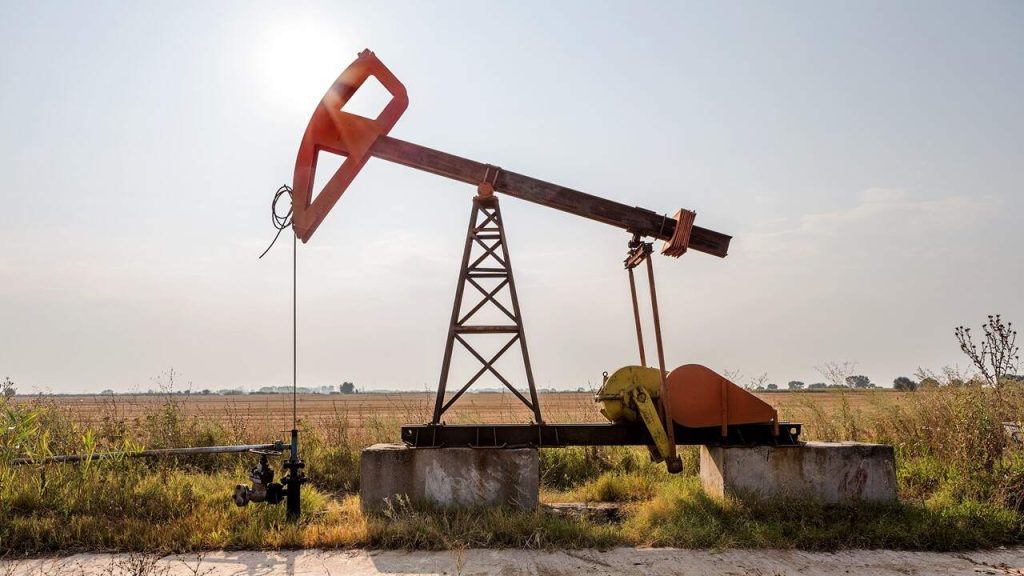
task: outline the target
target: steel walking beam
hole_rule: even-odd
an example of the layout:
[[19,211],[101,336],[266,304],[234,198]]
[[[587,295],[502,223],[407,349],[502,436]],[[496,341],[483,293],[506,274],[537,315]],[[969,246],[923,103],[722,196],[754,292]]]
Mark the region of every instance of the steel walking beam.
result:
[[[330,87],[313,113],[299,148],[294,171],[294,230],[300,240],[307,242],[368,160],[374,157],[473,185],[485,182],[496,192],[624,229],[633,234],[666,241],[661,253],[677,258],[689,248],[719,257],[727,256],[731,236],[694,225],[692,212],[681,210],[672,217],[639,207],[634,207],[476,161],[390,137],[389,133],[408,106],[408,97],[405,87],[371,51],[365,49]],[[391,95],[391,99],[376,118],[368,118],[344,111],[345,105],[366,80],[375,77]],[[332,153],[344,156],[345,160],[315,197],[313,187],[320,152]]]

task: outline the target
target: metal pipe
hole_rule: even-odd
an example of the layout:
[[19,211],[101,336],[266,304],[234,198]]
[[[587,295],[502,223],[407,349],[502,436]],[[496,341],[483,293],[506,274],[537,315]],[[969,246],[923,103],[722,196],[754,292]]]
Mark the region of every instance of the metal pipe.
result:
[[128,451],[85,454],[58,455],[40,458],[23,457],[12,459],[10,465],[46,464],[63,463],[74,463],[87,460],[91,461],[107,459],[124,458],[139,458],[160,457],[184,455],[197,455],[248,452],[254,450],[274,450],[283,451],[291,449],[281,441],[269,444],[234,445],[180,448],[155,449],[133,452]]
[[291,453],[289,459],[284,463],[284,467],[288,472],[287,476],[282,480],[285,486],[286,508],[286,516],[291,521],[297,520],[301,514],[301,485],[307,480],[302,471],[305,465],[303,461],[298,458],[299,433],[297,429],[291,429]]

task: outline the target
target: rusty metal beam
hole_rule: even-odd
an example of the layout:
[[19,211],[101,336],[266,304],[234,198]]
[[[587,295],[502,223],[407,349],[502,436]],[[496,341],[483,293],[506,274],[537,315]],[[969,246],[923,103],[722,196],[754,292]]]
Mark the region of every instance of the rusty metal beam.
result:
[[[636,424],[581,423],[577,424],[495,424],[403,425],[401,431],[402,442],[413,448],[464,447],[544,447],[553,448],[573,446],[650,446],[654,442],[645,426]],[[780,434],[775,436],[772,424],[729,425],[727,435],[723,436],[719,427],[691,428],[675,425],[674,432],[677,444],[682,445],[737,446],[773,445],[800,445],[801,424],[784,422],[780,424]]]
[[[499,173],[493,186],[495,190],[507,195],[621,228],[638,235],[670,241],[678,223],[673,218],[644,209],[627,205],[502,169]],[[392,162],[477,186],[494,166],[478,162],[387,136],[380,135],[370,149],[368,155]],[[694,225],[689,240],[689,248],[720,257],[727,256],[731,236]]]

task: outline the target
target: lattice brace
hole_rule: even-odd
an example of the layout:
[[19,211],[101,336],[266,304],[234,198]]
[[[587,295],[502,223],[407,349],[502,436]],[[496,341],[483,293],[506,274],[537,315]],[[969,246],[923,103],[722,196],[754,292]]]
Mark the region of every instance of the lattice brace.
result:
[[465,280],[473,289],[466,298],[456,324],[467,325],[472,318],[474,324],[517,324],[518,320],[511,303],[511,272],[507,260],[500,212],[495,203],[494,207],[480,207],[471,234],[473,243],[470,249],[470,261],[466,268]]
[[[432,424],[441,423],[441,416],[478,381],[485,376],[493,377],[529,409],[537,422],[542,422],[528,352],[498,200],[494,197],[474,199],[444,356]],[[524,394],[496,366],[517,343],[521,353],[528,391]],[[458,387],[449,399],[445,398],[452,373],[453,354],[457,349],[467,352],[476,369],[464,379],[457,377]],[[493,352],[485,351],[487,338],[503,340]]]

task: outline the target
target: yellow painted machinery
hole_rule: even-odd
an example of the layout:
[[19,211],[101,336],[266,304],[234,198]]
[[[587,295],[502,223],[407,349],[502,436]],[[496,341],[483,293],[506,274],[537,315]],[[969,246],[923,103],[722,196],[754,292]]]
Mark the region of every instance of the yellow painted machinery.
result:
[[767,403],[707,367],[696,364],[686,364],[665,375],[659,369],[641,366],[627,366],[607,375],[594,400],[601,404],[601,414],[611,422],[630,425],[642,422],[654,443],[649,446],[654,462],[666,461],[670,473],[682,471],[681,461],[674,454],[676,426],[686,429],[718,428],[721,438],[726,439],[730,436],[730,427],[749,425],[766,425],[776,439],[780,435],[777,411]]
[[654,443],[650,446],[652,458],[658,463],[671,456],[671,449],[666,426],[663,422],[659,407],[662,375],[658,369],[640,366],[625,366],[606,376],[604,382],[595,397],[595,401],[601,404],[601,414],[612,423],[634,424],[641,421],[647,429]]

